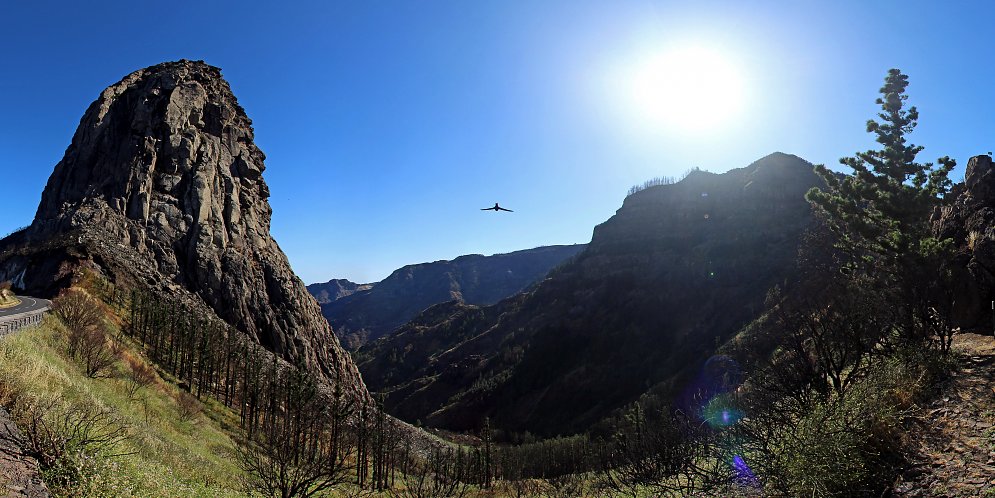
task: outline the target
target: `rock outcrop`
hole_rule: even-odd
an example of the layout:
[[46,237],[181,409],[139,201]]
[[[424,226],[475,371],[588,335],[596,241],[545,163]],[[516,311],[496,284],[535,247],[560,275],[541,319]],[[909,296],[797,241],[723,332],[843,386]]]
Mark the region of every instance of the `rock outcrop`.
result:
[[811,208],[803,197],[808,189],[821,184],[811,165],[797,157],[777,152],[745,167],[718,174],[696,171],[676,184],[654,186],[628,196],[614,217],[597,227],[586,250],[553,271],[531,290],[484,308],[451,303],[431,308],[389,336],[356,351],[357,362],[373,390],[387,392],[386,407],[396,416],[454,430],[477,429],[487,416],[495,429],[551,436],[586,430],[613,411],[650,391],[676,397],[681,387],[721,345],[763,312],[768,290],[793,278],[800,236],[812,222]]
[[954,325],[968,330],[981,328],[991,331],[993,314],[990,302],[995,298],[995,172],[991,155],[980,155],[971,158],[967,165],[964,182],[956,185],[946,197],[952,201],[937,209],[933,217],[934,230],[939,237],[952,239],[956,250],[954,257],[948,264],[948,268],[953,272],[955,285],[952,314]]
[[271,209],[267,199],[270,194],[263,177],[265,156],[254,143],[252,124],[217,68],[198,61],[180,60],[138,70],[104,90],[84,114],[71,143],[49,179],[32,225],[0,242],[0,281],[10,277],[18,287],[42,294],[56,291],[75,267],[85,263],[118,282],[186,296],[210,307],[216,314],[285,359],[344,382],[358,392],[366,392],[353,363],[339,345],[318,306],[291,269],[288,260],[270,234]]
[[472,305],[489,305],[522,291],[542,278],[552,269],[582,251],[586,245],[574,244],[541,247],[488,256],[478,254],[466,255],[453,259],[404,266],[369,288],[321,305],[322,312],[346,347],[352,350],[388,334],[431,306],[453,300]]

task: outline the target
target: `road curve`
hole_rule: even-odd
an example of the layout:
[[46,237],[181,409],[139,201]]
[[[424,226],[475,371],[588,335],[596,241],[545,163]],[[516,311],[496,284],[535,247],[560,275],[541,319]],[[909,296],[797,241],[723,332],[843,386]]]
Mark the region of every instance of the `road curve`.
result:
[[0,319],[1,321],[4,317],[46,309],[51,307],[51,302],[44,299],[21,296],[16,296],[22,302],[14,307],[0,309]]

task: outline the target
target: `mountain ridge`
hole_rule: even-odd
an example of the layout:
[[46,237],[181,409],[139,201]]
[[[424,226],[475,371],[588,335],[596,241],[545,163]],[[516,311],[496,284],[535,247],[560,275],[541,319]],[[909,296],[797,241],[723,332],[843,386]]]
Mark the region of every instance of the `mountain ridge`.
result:
[[[322,304],[322,312],[346,347],[353,349],[388,334],[431,306],[452,300],[479,305],[489,305],[523,290],[537,281],[555,267],[583,250],[584,244],[545,246],[487,256],[477,254],[463,255],[453,259],[406,265],[394,271],[388,277],[364,290],[359,290]],[[313,284],[310,289],[320,289]]]
[[356,292],[370,289],[375,284],[361,284],[350,281],[347,279],[332,279],[326,282],[308,284],[306,287],[309,293],[314,296],[319,305],[326,304],[351,295]]
[[693,172],[676,184],[654,186],[630,195],[612,218],[597,226],[586,250],[554,271],[527,293],[509,298],[489,307],[435,307],[389,336],[356,351],[357,362],[372,390],[385,392],[387,409],[401,418],[453,430],[476,430],[485,416],[501,430],[551,436],[581,431],[658,384],[672,385],[662,390],[675,394],[683,377],[762,311],[767,290],[791,277],[800,236],[813,220],[804,192],[820,183],[809,163],[793,155],[774,153],[750,164],[721,174]]

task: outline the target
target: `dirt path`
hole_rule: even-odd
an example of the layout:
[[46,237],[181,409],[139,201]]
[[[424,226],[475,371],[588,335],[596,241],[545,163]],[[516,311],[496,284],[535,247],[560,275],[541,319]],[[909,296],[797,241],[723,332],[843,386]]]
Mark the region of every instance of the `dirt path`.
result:
[[947,382],[941,397],[925,410],[926,423],[918,440],[918,454],[914,456],[911,468],[904,473],[896,488],[896,495],[912,497],[995,497],[995,391],[995,338],[965,332],[954,337],[954,349],[965,357],[964,369]]

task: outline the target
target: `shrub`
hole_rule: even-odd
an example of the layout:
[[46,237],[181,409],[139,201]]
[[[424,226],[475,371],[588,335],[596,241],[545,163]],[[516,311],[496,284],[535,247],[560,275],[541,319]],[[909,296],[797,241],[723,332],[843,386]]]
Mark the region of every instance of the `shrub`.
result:
[[116,360],[116,348],[110,343],[103,320],[103,315],[98,302],[85,292],[73,288],[61,293],[53,302],[53,309],[66,327],[66,350],[69,357],[82,365],[87,376],[93,378],[105,376]]
[[131,382],[128,389],[129,397],[133,398],[139,390],[154,383],[157,376],[153,368],[147,364],[134,358],[128,357],[127,361],[130,367],[128,377]]
[[55,398],[24,397],[12,406],[12,414],[23,435],[20,441],[12,441],[22,448],[25,454],[37,460],[46,483],[57,488],[68,488],[81,481],[97,455],[106,458],[124,455],[115,452],[116,446],[127,438],[126,428],[108,412],[82,403],[68,403]]
[[11,289],[12,285],[10,281],[0,282],[0,302],[6,301],[13,297],[13,293]]
[[814,402],[798,417],[783,417],[782,405],[774,404],[766,407],[751,405],[748,419],[739,428],[741,434],[749,437],[751,448],[772,492],[792,496],[829,496],[880,495],[887,490],[904,464],[903,455],[911,441],[907,441],[903,421],[915,411],[943,375],[953,368],[953,359],[937,351],[920,348],[915,351],[903,350],[881,360],[863,377],[840,395],[826,397]]
[[97,328],[101,323],[101,315],[96,301],[86,293],[75,289],[70,289],[63,292],[52,301],[52,308],[67,329],[67,353],[74,359],[78,357],[78,353],[88,331]]
[[612,421],[613,433],[609,443],[600,450],[597,478],[599,486],[613,494],[637,496],[648,490],[658,495],[677,496],[692,496],[713,491],[713,481],[725,481],[726,474],[719,476],[707,464],[715,460],[715,451],[719,449],[717,438],[718,434],[696,417],[671,408],[645,407],[640,401]]
[[105,377],[117,359],[116,348],[110,342],[102,326],[82,332],[77,359],[81,362],[87,376],[91,378]]
[[460,498],[468,495],[471,490],[470,486],[460,474],[463,462],[461,460],[462,454],[459,450],[433,448],[427,460],[408,463],[408,473],[401,474],[403,485],[398,489],[390,489],[391,496],[398,498],[434,498],[439,497]]
[[[349,473],[357,468],[354,458],[356,454],[347,427],[353,404],[344,398],[337,389],[333,398],[325,397],[309,373],[293,368],[279,372],[273,383],[285,397],[282,406],[265,419],[258,429],[249,433],[249,440],[239,448],[239,463],[248,476],[246,485],[266,496],[303,497],[315,496],[338,487],[350,479]],[[377,441],[384,442],[388,436],[385,432],[374,432]],[[362,468],[366,469],[364,453]],[[375,458],[373,468],[377,467]]]
[[202,404],[192,395],[186,392],[181,391],[177,399],[177,406],[180,420],[185,421],[190,421],[202,412]]

